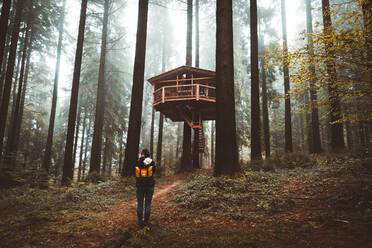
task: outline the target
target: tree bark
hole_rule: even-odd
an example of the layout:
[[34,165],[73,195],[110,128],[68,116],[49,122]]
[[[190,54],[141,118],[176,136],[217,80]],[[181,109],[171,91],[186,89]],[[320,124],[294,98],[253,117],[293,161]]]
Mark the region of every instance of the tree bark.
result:
[[52,154],[53,140],[55,120],[57,103],[58,91],[59,76],[60,64],[62,49],[64,19],[65,13],[66,0],[63,1],[62,13],[59,22],[59,34],[57,48],[57,56],[55,69],[54,82],[53,90],[52,103],[49,122],[48,133],[45,149],[44,157],[42,167],[48,174],[49,171],[51,158]]
[[104,87],[105,81],[105,72],[106,50],[107,32],[108,18],[109,4],[109,0],[105,0],[104,5],[104,11],[103,22],[102,35],[101,50],[99,72],[97,94],[96,109],[94,126],[92,146],[91,150],[90,167],[90,172],[94,171],[99,172],[100,170],[101,156],[102,138],[102,134],[104,114],[104,110],[105,86]]
[[[309,68],[311,72],[312,80],[310,80],[310,91],[311,111],[312,109],[311,116],[312,139],[312,152],[318,154],[322,152],[322,147],[320,135],[319,121],[319,117],[317,99],[317,90],[315,85],[316,83],[316,78],[315,65],[311,64]],[[312,22],[311,4],[311,0],[306,0],[306,7],[307,29],[308,34],[309,32],[308,41],[309,53],[312,58],[313,55],[313,40],[311,34],[313,33]]]
[[293,152],[292,135],[291,114],[290,93],[289,95],[290,87],[289,80],[288,57],[287,38],[286,21],[286,17],[285,0],[281,0],[281,7],[282,29],[283,41],[284,59],[283,68],[284,78],[284,82],[285,104],[285,152]]
[[22,17],[23,7],[24,1],[17,1],[16,8],[16,13],[15,20],[12,32],[11,44],[10,48],[6,74],[4,86],[1,106],[0,111],[0,162],[2,159],[3,143],[5,130],[8,111],[9,102],[10,98],[10,94],[14,69],[16,54],[19,35],[21,18]]
[[236,140],[235,102],[234,91],[234,71],[233,48],[233,33],[232,10],[232,0],[217,0],[217,9],[216,18],[217,22],[216,43],[216,85],[218,85],[216,89],[216,162],[214,170],[214,175],[217,176],[224,174],[233,174],[240,169],[238,158],[238,152]]
[[215,124],[213,120],[211,123],[211,164],[215,165]]
[[337,76],[335,60],[335,55],[333,49],[333,41],[331,40],[332,32],[332,22],[330,12],[329,0],[322,0],[322,13],[323,17],[324,33],[326,37],[325,43],[326,47],[326,54],[327,58],[326,63],[327,72],[329,79],[328,90],[330,110],[329,113],[329,117],[331,132],[331,147],[332,151],[338,151],[344,148],[344,142],[343,125],[339,122],[341,119],[340,112],[341,114],[341,108],[339,96],[339,90],[337,84]]
[[[191,141],[191,129],[188,124],[184,121],[183,136],[183,145],[181,163],[181,171],[191,170],[192,166]],[[188,66],[192,66],[192,44],[193,22],[192,18],[193,14],[193,1],[191,0],[187,0],[187,26],[186,49],[186,65]]]
[[9,17],[11,5],[11,0],[3,0],[3,5],[1,10],[0,27],[0,70],[2,67],[3,59],[5,48],[7,34]]
[[263,58],[261,61],[261,69],[262,81],[261,79],[262,85],[262,110],[263,128],[264,134],[265,154],[265,158],[269,158],[271,153],[270,140],[270,126],[269,119],[268,106],[267,91],[266,78],[265,65],[265,61]]
[[200,54],[200,47],[199,30],[199,0],[195,0],[195,67],[199,68]]
[[[24,38],[24,42],[21,61],[21,67],[19,75],[18,90],[16,97],[13,98],[14,106],[14,110],[13,110],[11,122],[14,125],[9,125],[9,133],[6,147],[5,152],[5,158],[7,162],[12,163],[14,164],[15,160],[14,148],[14,141],[17,124],[19,120],[19,115],[20,105],[22,94],[24,75],[25,67],[27,56],[29,37],[30,28],[27,24],[26,33]],[[30,23],[30,17],[31,15],[29,13],[28,23]]]
[[[372,13],[372,0],[363,0],[362,7],[363,16],[364,30],[364,34],[366,42],[367,47],[367,68],[371,68],[372,66],[372,17],[371,19]],[[372,88],[372,73],[370,69],[369,70],[369,74],[368,76],[370,85]]]
[[69,114],[68,123],[66,142],[65,150],[63,171],[62,180],[62,184],[68,184],[69,181],[72,180],[73,172],[73,151],[74,129],[76,120],[76,116],[78,99],[80,78],[81,66],[83,48],[86,17],[87,3],[88,0],[82,0],[79,25],[79,30],[77,42],[77,47],[75,57],[75,61],[71,93]]
[[16,125],[14,141],[14,156],[16,157],[18,149],[19,140],[20,136],[22,123],[23,119],[23,115],[25,102],[25,94],[26,96],[28,78],[30,66],[30,61],[32,50],[32,46],[34,39],[34,32],[32,32],[31,35],[29,43],[29,49],[27,57],[25,74],[24,79],[24,83],[22,91],[20,106],[18,121],[17,121]]
[[141,127],[142,102],[143,98],[144,76],[147,30],[148,6],[148,0],[143,0],[139,2],[138,22],[137,33],[136,48],[134,69],[133,78],[132,92],[127,139],[122,176],[134,176],[135,170],[134,172],[135,165],[138,159],[139,147],[139,143]]
[[250,23],[251,45],[251,160],[262,160],[261,149],[261,129],[260,125],[261,121],[260,116],[259,87],[259,79],[258,56],[258,46],[257,23],[257,0],[250,0]]

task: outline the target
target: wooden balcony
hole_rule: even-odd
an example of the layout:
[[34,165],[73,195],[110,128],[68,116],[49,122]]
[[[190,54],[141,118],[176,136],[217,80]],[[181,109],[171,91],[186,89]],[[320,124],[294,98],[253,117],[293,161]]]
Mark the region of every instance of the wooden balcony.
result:
[[160,104],[164,103],[180,101],[185,101],[194,100],[199,101],[216,102],[216,88],[212,86],[209,86],[201,84],[185,84],[181,85],[164,86],[154,91],[153,96],[153,105],[154,107]]

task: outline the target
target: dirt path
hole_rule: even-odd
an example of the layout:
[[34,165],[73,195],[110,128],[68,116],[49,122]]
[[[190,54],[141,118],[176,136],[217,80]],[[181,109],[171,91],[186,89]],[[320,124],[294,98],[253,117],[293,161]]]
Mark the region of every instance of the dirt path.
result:
[[[80,243],[81,247],[100,247],[100,241],[108,239],[112,237],[116,230],[123,228],[128,228],[138,229],[137,222],[137,217],[136,213],[137,201],[136,197],[131,198],[133,199],[121,202],[98,221],[94,229],[89,232],[84,234]],[[170,194],[179,186],[188,180],[189,176],[187,175],[183,178],[179,175],[165,179],[168,181],[163,181],[156,185],[152,203],[152,208],[150,220],[150,223],[156,225],[160,224],[161,220],[161,213],[170,208]],[[132,195],[136,195],[134,191]]]

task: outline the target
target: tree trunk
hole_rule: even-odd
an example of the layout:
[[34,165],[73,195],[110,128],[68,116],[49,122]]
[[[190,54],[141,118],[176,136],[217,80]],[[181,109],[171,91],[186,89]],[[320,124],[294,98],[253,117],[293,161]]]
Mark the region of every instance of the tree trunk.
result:
[[224,174],[233,174],[239,170],[238,152],[236,140],[235,102],[234,91],[234,71],[233,48],[233,33],[232,10],[232,0],[217,0],[217,9],[216,18],[217,22],[216,43],[216,82],[217,86],[216,91],[216,162],[214,170],[214,175],[217,176]]
[[259,90],[259,79],[258,56],[258,47],[257,24],[257,0],[250,0],[250,23],[251,45],[251,160],[262,160],[261,149],[261,130],[260,125],[261,121],[260,116]]
[[105,0],[104,5],[104,12],[102,34],[101,50],[100,61],[97,94],[96,109],[94,126],[92,146],[91,151],[90,168],[90,172],[94,171],[99,172],[100,170],[101,156],[102,138],[102,134],[104,114],[104,110],[105,86],[104,87],[105,79],[105,71],[106,49],[107,32],[108,18],[109,4],[109,0]]
[[329,79],[328,90],[330,110],[329,111],[329,117],[331,132],[331,149],[334,151],[338,151],[344,148],[344,140],[343,127],[342,123],[338,123],[341,119],[340,112],[341,114],[341,109],[339,96],[339,92],[337,84],[337,74],[335,66],[335,55],[333,49],[333,41],[331,40],[332,32],[332,22],[330,12],[329,0],[322,0],[322,12],[323,18],[324,32],[326,36],[325,42],[326,48],[325,46],[327,56],[326,63],[327,71]]
[[2,67],[3,60],[4,54],[6,41],[8,26],[9,17],[11,5],[11,0],[3,0],[3,3],[1,11],[0,26],[0,70]]
[[264,134],[265,154],[265,158],[269,158],[271,153],[270,148],[270,128],[269,119],[268,106],[267,91],[266,78],[265,65],[265,61],[263,58],[261,61],[261,67],[262,81],[261,79],[262,85],[262,110],[263,128]]
[[199,32],[199,0],[195,0],[195,67],[199,68],[199,64],[200,58],[199,53],[200,55],[199,49],[200,51]]
[[[19,117],[20,104],[22,95],[23,84],[25,67],[26,62],[28,45],[29,39],[29,35],[30,29],[29,25],[27,25],[26,32],[24,39],[23,50],[22,52],[21,67],[18,86],[18,93],[15,95],[17,96],[13,98],[14,106],[14,110],[13,110],[11,122],[14,125],[9,125],[9,133],[6,147],[5,156],[6,161],[10,163],[14,163],[15,162],[14,145],[14,141],[16,129]],[[29,16],[28,23],[30,20],[30,14]]]
[[[184,121],[183,136],[183,140],[181,164],[181,171],[191,170],[192,166],[191,141],[191,129],[188,124]],[[186,65],[188,66],[192,66],[192,36],[193,28],[192,23],[193,23],[192,19],[193,13],[193,1],[191,0],[187,0],[187,26],[186,49]]]
[[79,182],[81,178],[82,162],[84,146],[85,133],[86,127],[87,110],[88,109],[84,108],[85,110],[83,122],[83,126],[81,142],[80,147],[79,161],[78,170],[78,182]]
[[132,92],[127,139],[122,176],[133,176],[135,172],[134,169],[136,163],[138,159],[139,147],[139,143],[141,127],[142,103],[143,98],[144,76],[145,59],[146,47],[147,29],[148,7],[148,0],[139,1],[138,24],[137,31],[136,48],[134,69],[133,78]]
[[[362,6],[363,16],[364,30],[364,36],[366,40],[366,41],[367,48],[366,46],[367,53],[367,68],[371,68],[372,66],[372,17],[371,19],[372,13],[372,0],[364,0]],[[366,76],[370,79],[369,80],[370,85],[372,88],[372,73],[370,69],[369,71],[369,75]]]
[[16,126],[14,138],[14,156],[16,157],[18,149],[19,140],[20,136],[24,110],[25,100],[25,94],[26,96],[28,78],[30,66],[30,61],[32,50],[32,44],[34,40],[34,32],[32,32],[29,43],[29,49],[27,57],[25,74],[24,79],[24,83],[22,91],[20,106],[18,120],[16,124]]
[[75,61],[71,93],[69,114],[68,123],[66,142],[65,150],[63,171],[62,180],[62,184],[68,184],[69,181],[72,180],[73,172],[73,150],[74,130],[76,119],[77,105],[78,101],[79,87],[82,57],[84,38],[85,24],[86,20],[87,0],[82,0],[80,17],[79,26],[79,30],[77,42],[77,47],[75,57]]
[[[315,65],[311,63],[310,68],[312,79],[310,82],[310,89],[311,111],[312,109],[311,115],[312,137],[312,152],[318,154],[322,152],[322,148],[320,134],[319,122],[319,118],[317,102],[317,91],[315,86],[316,80]],[[311,0],[306,0],[306,6],[307,28],[307,32],[310,34],[308,40],[309,53],[312,58],[313,55],[313,40],[311,34],[313,33],[312,22],[311,4]]]
[[59,35],[57,47],[57,56],[55,69],[54,82],[52,101],[52,103],[49,122],[48,133],[43,162],[42,167],[48,174],[49,171],[50,163],[52,154],[53,140],[54,130],[56,111],[58,92],[59,74],[60,66],[60,62],[62,50],[63,32],[63,28],[65,12],[66,0],[63,1],[62,13],[59,22]]
[[211,123],[211,164],[215,165],[215,140],[214,142],[215,136],[215,125],[213,120]]
[[13,75],[16,56],[17,45],[19,36],[20,27],[20,23],[22,15],[24,1],[17,1],[16,8],[16,13],[15,20],[12,32],[11,44],[10,48],[6,74],[3,93],[1,106],[0,111],[0,162],[2,159],[3,143],[5,130],[9,104],[11,87],[12,85],[12,79]]
[[286,19],[285,0],[281,0],[281,8],[282,28],[283,42],[284,58],[285,60],[283,64],[284,82],[285,104],[285,152],[293,152],[292,137],[291,113],[290,95],[289,93],[290,89],[289,78],[288,59],[287,36],[286,23]]

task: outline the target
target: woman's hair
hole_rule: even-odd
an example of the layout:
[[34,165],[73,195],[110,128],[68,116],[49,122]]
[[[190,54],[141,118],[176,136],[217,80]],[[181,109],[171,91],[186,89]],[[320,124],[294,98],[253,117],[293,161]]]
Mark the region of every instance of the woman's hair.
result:
[[141,153],[145,158],[150,157],[150,153],[148,149],[147,148],[143,148],[145,149],[142,149]]

